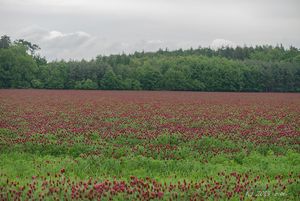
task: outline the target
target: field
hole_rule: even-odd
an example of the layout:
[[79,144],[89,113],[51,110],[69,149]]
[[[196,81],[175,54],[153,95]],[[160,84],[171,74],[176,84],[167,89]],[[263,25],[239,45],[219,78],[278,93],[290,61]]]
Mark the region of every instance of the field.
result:
[[300,196],[300,94],[284,93],[211,93],[189,92],[94,91],[52,90],[0,90],[0,200],[140,200],[292,200],[299,200]]

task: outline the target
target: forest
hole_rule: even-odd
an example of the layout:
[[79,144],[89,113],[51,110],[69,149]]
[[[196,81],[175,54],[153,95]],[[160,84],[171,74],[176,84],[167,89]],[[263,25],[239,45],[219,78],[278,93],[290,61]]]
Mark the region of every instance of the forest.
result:
[[131,54],[99,55],[90,60],[48,61],[38,54],[39,46],[23,39],[12,41],[9,36],[3,35],[0,41],[0,88],[27,88],[50,89],[90,89],[113,90],[163,90],[186,91],[212,91],[253,92],[300,92],[300,50],[293,46],[286,48],[281,45],[274,46],[268,45],[236,47],[224,47],[217,49],[206,47],[192,48],[184,50],[180,49],[171,51],[167,49],[160,49],[155,52],[136,52]]

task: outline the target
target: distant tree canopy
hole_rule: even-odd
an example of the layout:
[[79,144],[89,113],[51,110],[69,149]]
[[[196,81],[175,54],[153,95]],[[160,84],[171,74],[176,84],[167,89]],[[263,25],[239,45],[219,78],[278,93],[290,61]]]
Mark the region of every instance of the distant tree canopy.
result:
[[161,49],[156,52],[148,53],[142,52],[126,55],[125,54],[105,56],[100,55],[89,61],[84,60],[78,61],[61,61],[47,62],[46,59],[36,55],[36,51],[40,49],[38,46],[22,39],[11,42],[10,37],[5,35],[0,38],[0,88],[35,88],[58,89],[92,89],[115,90],[179,90],[202,91],[237,91],[300,92],[300,50],[294,47],[286,48],[279,46],[274,47],[269,45],[252,47],[225,47],[215,50],[208,48],[202,48],[170,51]]

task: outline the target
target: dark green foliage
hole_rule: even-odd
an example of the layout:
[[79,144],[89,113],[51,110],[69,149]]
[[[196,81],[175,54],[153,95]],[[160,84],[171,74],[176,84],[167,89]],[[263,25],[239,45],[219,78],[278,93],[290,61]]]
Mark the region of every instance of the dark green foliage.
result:
[[20,40],[17,40],[13,43],[21,45],[26,48],[26,51],[28,51],[32,54],[30,55],[34,55],[35,51],[39,50],[40,48],[38,45],[34,44],[33,44],[30,42],[23,39],[18,39]]
[[184,90],[188,89],[188,81],[183,72],[176,70],[170,68],[164,75],[164,79],[163,77],[164,83],[164,87],[169,90]]
[[39,89],[44,88],[44,86],[43,82],[40,81],[42,80],[36,79],[35,79],[31,81],[31,84],[33,88],[38,88]]
[[110,69],[107,69],[101,81],[101,89],[107,89],[107,90],[111,89],[115,90],[113,89],[121,89],[122,87],[121,81],[116,75],[113,70],[109,68]]
[[37,65],[32,57],[26,53],[26,49],[21,45],[15,45],[8,48],[0,48],[0,86],[3,88],[31,88],[31,81],[35,78],[38,71]]
[[85,79],[87,80],[77,81],[75,85],[75,89],[96,89],[98,88],[98,84],[95,82],[89,79]]
[[5,49],[9,48],[11,44],[11,41],[9,36],[5,35],[3,36],[1,36],[0,43],[0,48]]
[[123,89],[128,90],[140,90],[142,89],[141,85],[139,81],[134,79],[126,78],[123,82]]
[[143,68],[140,68],[139,70],[139,74],[138,78],[139,78],[141,85],[142,83],[142,88],[146,90],[151,90],[160,89],[161,87],[161,83],[160,83],[162,80],[162,76],[160,72],[149,65],[147,65]]
[[36,45],[24,40],[17,40],[11,44],[9,36],[2,36],[0,42],[0,88],[40,88],[63,89],[94,89],[117,90],[178,90],[201,91],[233,91],[296,92],[300,92],[300,50],[294,47],[287,49],[282,46],[273,46],[239,47],[233,48],[227,47],[216,50],[205,48],[169,51],[160,49],[159,51],[150,53],[141,52],[137,52],[131,55],[120,54],[122,55],[99,56],[89,61],[84,60],[78,61],[58,61],[47,63],[46,59],[34,54],[40,48]]

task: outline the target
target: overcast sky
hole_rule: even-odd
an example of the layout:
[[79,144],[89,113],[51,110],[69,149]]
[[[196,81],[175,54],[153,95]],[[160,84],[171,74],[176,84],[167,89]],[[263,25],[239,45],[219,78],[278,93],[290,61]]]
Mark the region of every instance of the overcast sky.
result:
[[206,46],[216,47],[228,44],[233,46],[242,45],[270,44],[274,45],[282,43],[286,47],[292,45],[300,48],[300,0],[0,0],[0,35],[8,34],[13,40],[22,38],[38,44],[42,49],[40,53],[48,59],[79,59],[84,58],[89,59],[99,54],[126,53],[143,50],[148,51],[154,51],[160,48],[166,48],[173,49]]

